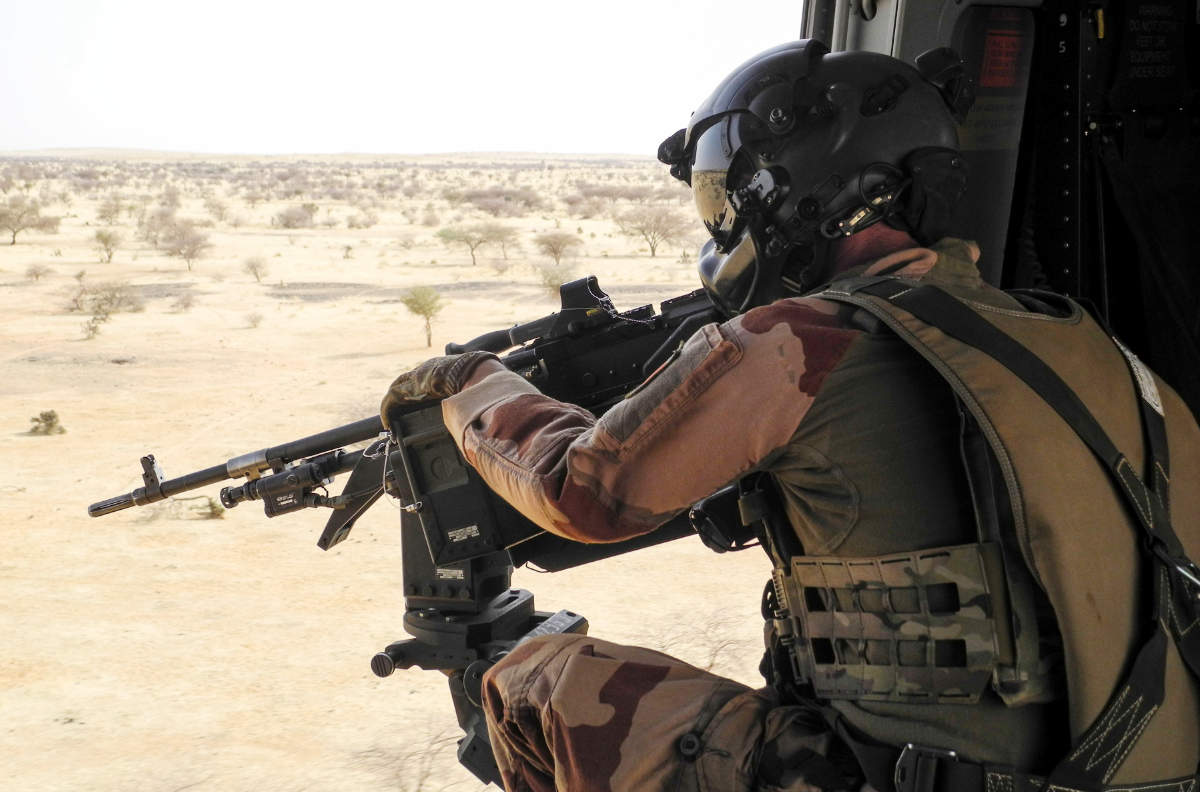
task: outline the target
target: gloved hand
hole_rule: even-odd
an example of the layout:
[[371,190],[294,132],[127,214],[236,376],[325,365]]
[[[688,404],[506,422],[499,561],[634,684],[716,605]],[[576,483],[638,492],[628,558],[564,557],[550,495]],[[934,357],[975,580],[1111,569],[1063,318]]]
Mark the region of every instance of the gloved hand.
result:
[[485,360],[496,360],[497,356],[489,352],[475,351],[466,353],[432,358],[396,378],[381,403],[380,412],[385,429],[391,430],[391,412],[406,405],[443,399],[458,393],[478,365]]

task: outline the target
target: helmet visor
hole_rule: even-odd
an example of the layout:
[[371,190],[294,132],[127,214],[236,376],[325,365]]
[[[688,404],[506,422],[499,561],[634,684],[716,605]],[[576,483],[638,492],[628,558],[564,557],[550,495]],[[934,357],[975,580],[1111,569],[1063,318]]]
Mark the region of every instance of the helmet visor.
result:
[[737,219],[736,212],[728,202],[727,187],[727,174],[733,159],[734,148],[730,137],[731,119],[728,115],[702,132],[695,142],[691,168],[691,183],[695,204],[700,218],[719,247],[725,250],[733,236]]

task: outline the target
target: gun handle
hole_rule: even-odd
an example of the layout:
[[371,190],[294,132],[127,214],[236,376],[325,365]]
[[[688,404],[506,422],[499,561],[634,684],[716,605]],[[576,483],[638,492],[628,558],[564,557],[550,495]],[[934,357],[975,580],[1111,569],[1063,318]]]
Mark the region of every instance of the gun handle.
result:
[[498,353],[508,349],[514,346],[508,329],[490,331],[463,344],[447,343],[445,350],[445,354],[459,354],[472,351],[486,351]]

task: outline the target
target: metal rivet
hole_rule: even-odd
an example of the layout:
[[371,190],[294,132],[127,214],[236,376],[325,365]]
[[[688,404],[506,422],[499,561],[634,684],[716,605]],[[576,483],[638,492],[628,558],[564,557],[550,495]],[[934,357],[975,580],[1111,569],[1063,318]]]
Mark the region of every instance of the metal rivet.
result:
[[681,736],[677,742],[677,748],[680,754],[687,760],[692,760],[700,754],[703,746],[699,736],[692,732],[688,732]]

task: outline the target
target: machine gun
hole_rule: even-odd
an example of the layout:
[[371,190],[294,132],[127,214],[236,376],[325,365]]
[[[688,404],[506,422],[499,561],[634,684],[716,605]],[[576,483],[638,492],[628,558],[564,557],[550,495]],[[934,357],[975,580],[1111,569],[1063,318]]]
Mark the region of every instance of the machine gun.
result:
[[[587,631],[587,620],[572,611],[537,612],[531,592],[510,588],[512,569],[528,562],[548,571],[561,570],[689,535],[717,521],[731,523],[736,509],[734,488],[722,490],[649,534],[615,544],[585,545],[546,533],[493,493],[462,457],[443,422],[440,404],[421,404],[400,415],[388,436],[378,416],[233,458],[222,464],[167,480],[153,454],[141,458],[143,487],[88,506],[93,518],[230,479],[246,478],[244,485],[223,487],[219,498],[228,509],[249,500],[261,500],[268,518],[311,507],[333,510],[317,543],[324,550],[346,539],[357,519],[385,493],[401,501],[404,625],[411,638],[391,643],[371,660],[372,671],[381,677],[412,666],[449,673],[456,714],[467,735],[459,742],[458,759],[481,780],[501,784],[478,705],[482,672],[520,641],[543,634]],[[561,310],[540,319],[483,335],[463,345],[448,344],[447,353],[483,350],[506,354],[500,360],[548,395],[602,414],[666,361],[696,329],[718,317],[702,290],[662,302],[658,314],[648,305],[619,313],[592,276],[560,286]],[[323,490],[338,474],[351,471],[341,494],[332,497]],[[344,446],[368,442],[362,450],[347,451]]]

